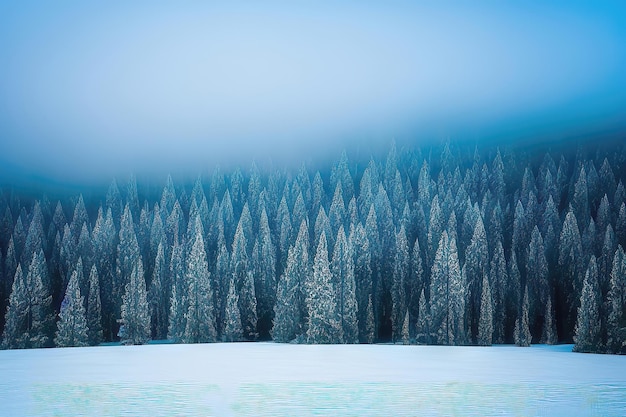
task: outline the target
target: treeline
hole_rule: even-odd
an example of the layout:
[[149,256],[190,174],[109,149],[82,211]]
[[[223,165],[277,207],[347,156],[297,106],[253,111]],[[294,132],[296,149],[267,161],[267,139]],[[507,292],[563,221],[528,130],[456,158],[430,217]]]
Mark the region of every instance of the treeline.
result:
[[387,157],[351,161],[345,152],[330,168],[312,172],[304,163],[298,171],[252,168],[224,173],[217,167],[210,177],[175,186],[170,176],[158,194],[131,178],[121,191],[115,179],[105,195],[92,197],[87,207],[82,196],[52,202],[45,194],[33,200],[5,188],[0,197],[0,304],[3,348],[95,345],[113,340],[132,345],[162,338],[184,343],[253,340],[306,343],[354,343],[393,342],[448,345],[507,343],[517,344],[575,342],[575,351],[626,353],[626,179],[626,149],[623,144],[588,143],[551,148],[472,146],[451,143],[420,149],[390,149]]

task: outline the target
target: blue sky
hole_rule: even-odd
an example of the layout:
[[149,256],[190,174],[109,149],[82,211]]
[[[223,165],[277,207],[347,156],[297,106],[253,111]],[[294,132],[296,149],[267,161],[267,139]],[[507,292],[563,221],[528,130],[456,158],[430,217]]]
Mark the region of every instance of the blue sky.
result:
[[390,2],[384,6],[365,3],[300,2],[296,4],[239,2],[223,6],[198,2],[169,3],[113,2],[95,5],[76,2],[30,2],[0,3],[0,176],[10,179],[36,177],[69,182],[109,181],[110,176],[188,170],[198,172],[216,163],[249,163],[253,158],[298,161],[357,142],[362,144],[430,140],[524,139],[534,137],[558,138],[623,129],[626,116],[626,4],[622,2],[526,2],[522,5],[507,5],[502,2]]

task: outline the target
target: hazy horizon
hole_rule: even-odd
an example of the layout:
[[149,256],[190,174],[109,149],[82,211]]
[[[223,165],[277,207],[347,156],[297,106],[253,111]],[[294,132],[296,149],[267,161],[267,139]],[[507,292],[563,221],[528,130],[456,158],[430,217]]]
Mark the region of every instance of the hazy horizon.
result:
[[44,181],[78,185],[98,183],[134,172],[140,175],[162,175],[169,171],[198,174],[208,166],[242,163],[245,167],[251,160],[298,161],[338,154],[345,146],[376,147],[382,144],[442,140],[551,140],[598,134],[622,135],[626,127],[626,5],[615,1],[590,6],[583,2],[557,2],[549,6],[534,1],[515,6],[457,1],[455,7],[394,2],[389,6],[323,3],[288,5],[272,2],[263,6],[244,1],[222,7],[194,2],[175,7],[166,3],[87,5],[72,2],[52,5],[40,1],[0,5],[0,179],[5,183]]

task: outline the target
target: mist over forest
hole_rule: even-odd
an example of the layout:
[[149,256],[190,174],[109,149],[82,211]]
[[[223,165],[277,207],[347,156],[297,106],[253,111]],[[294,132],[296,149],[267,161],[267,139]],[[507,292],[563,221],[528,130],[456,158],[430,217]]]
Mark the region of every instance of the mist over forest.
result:
[[391,142],[383,152],[361,155],[349,148],[330,159],[290,167],[250,165],[215,169],[188,182],[167,177],[161,185],[131,177],[113,179],[106,190],[93,189],[83,193],[25,193],[19,188],[4,187],[0,196],[0,322],[3,348],[97,345],[106,341],[140,345],[154,339],[182,343],[270,340],[293,343],[382,343],[461,345],[575,343],[576,351],[624,353],[626,348],[626,146],[623,141],[580,141],[525,144],[446,142],[416,148]]

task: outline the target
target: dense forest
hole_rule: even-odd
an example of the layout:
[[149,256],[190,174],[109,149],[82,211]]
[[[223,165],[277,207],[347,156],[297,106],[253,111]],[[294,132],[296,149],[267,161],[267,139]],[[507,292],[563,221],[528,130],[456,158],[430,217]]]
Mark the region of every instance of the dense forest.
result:
[[302,164],[299,169],[251,166],[224,171],[215,166],[211,174],[177,184],[170,176],[158,187],[132,177],[122,184],[113,179],[105,194],[91,191],[52,198],[46,192],[36,196],[5,186],[0,195],[0,328],[3,348],[97,345],[106,341],[138,345],[155,339],[186,343],[269,340],[298,343],[363,343],[390,342],[410,344],[478,345],[574,342],[576,351],[626,353],[626,145],[621,142],[570,142],[536,145],[444,143],[414,149],[392,143],[382,155],[359,156],[344,152],[331,164]]

